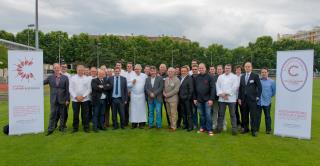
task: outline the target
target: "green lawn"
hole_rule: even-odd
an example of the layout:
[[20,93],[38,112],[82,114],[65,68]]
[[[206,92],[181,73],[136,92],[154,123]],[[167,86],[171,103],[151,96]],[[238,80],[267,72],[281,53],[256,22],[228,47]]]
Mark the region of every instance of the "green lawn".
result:
[[[320,108],[320,80],[315,80],[313,89],[312,136],[312,140],[300,140],[292,138],[283,138],[272,135],[268,135],[261,131],[256,139],[249,134],[243,135],[232,136],[230,132],[230,123],[228,118],[228,132],[210,137],[206,135],[193,132],[189,133],[180,129],[176,133],[171,133],[166,129],[157,130],[153,129],[127,129],[114,131],[110,129],[104,132],[96,133],[92,132],[88,134],[81,131],[75,134],[71,134],[71,125],[72,119],[68,120],[68,131],[65,135],[57,132],[48,137],[43,134],[16,136],[7,136],[1,133],[0,136],[0,166],[29,165],[35,166],[54,165],[54,166],[65,165],[88,165],[92,166],[99,165],[201,165],[309,165],[320,165],[320,113],[318,112]],[[0,102],[0,125],[1,127],[8,123],[8,102]],[[47,128],[49,109],[49,98],[45,96],[45,128]],[[261,130],[264,131],[264,121],[262,120]],[[72,110],[68,110],[72,118]]]

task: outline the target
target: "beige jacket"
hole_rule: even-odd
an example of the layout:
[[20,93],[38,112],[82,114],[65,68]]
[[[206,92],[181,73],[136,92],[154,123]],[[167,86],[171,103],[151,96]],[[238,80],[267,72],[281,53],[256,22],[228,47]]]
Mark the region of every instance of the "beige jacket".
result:
[[180,86],[180,81],[175,75],[171,81],[168,76],[165,81],[164,91],[167,95],[167,97],[165,99],[166,102],[178,102],[178,94]]

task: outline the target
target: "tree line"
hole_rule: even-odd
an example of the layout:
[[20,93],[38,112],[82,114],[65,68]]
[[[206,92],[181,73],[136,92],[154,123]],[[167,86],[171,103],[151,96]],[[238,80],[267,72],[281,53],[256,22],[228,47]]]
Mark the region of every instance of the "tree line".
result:
[[[46,33],[39,31],[39,45],[44,54],[44,63],[52,64],[58,61],[59,47],[60,45],[60,54],[62,59],[67,63],[79,64],[81,63],[90,66],[102,65],[113,66],[115,62],[120,60],[124,63],[128,62],[139,63],[143,65],[150,64],[158,66],[161,62],[170,66],[190,64],[191,60],[195,59],[208,65],[216,65],[220,64],[224,65],[229,63],[233,65],[243,65],[244,62],[249,61],[253,63],[254,68],[260,68],[265,67],[272,68],[276,68],[276,51],[311,49],[315,49],[315,66],[318,70],[320,66],[320,42],[314,43],[302,40],[298,41],[289,39],[283,39],[278,41],[274,41],[271,36],[263,36],[259,37],[253,42],[249,42],[248,46],[243,46],[231,49],[227,48],[220,44],[213,43],[207,47],[200,46],[198,42],[191,41],[177,40],[167,36],[160,37],[156,40],[151,40],[145,36],[131,36],[124,38],[119,36],[111,35],[90,36],[89,34],[85,33],[76,34],[69,36],[67,32],[59,31],[53,31]],[[0,38],[3,39],[27,45],[34,46],[35,35],[34,30],[26,29],[15,34],[2,30],[0,32]]]

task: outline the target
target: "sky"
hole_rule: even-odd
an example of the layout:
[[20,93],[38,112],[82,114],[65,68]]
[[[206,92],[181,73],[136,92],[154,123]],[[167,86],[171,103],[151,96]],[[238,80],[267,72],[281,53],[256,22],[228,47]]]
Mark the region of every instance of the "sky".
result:
[[[241,46],[245,46],[250,42],[254,42],[257,37],[265,35],[271,36],[276,40],[278,33],[283,34],[294,33],[300,30],[309,30],[316,26],[320,26],[320,0],[39,0],[39,30],[46,32],[60,30],[65,31],[72,35],[83,32],[96,35],[103,34],[160,36],[161,35],[185,37],[198,42],[203,46],[207,46],[213,43],[221,44],[229,48],[233,48]],[[15,33],[27,28],[27,24],[34,24],[35,16],[35,0],[0,0],[0,29]]]

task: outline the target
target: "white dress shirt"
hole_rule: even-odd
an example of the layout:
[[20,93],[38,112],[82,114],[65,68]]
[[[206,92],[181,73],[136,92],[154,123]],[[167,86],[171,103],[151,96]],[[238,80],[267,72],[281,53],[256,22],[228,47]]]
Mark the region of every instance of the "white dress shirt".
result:
[[151,77],[151,81],[152,89],[154,86],[155,78],[157,77]]
[[77,96],[81,96],[85,98],[84,99],[83,102],[88,101],[90,96],[91,90],[91,81],[90,77],[84,76],[84,75],[80,77],[79,75],[73,75],[75,76],[71,77],[70,82],[69,91],[71,96],[71,100],[75,102],[79,102],[76,99]]
[[133,86],[132,81],[135,76],[136,75],[134,71],[130,71],[132,72],[125,72],[125,77],[127,81],[128,92],[129,91],[130,93]]
[[[219,76],[216,84],[216,88],[217,94],[219,97],[219,102],[236,102],[237,98],[237,93],[239,86],[239,80],[237,76],[235,74],[231,73],[230,72],[227,76],[225,73]],[[228,100],[224,100],[224,98],[219,96],[220,95],[223,93],[228,94]]]

